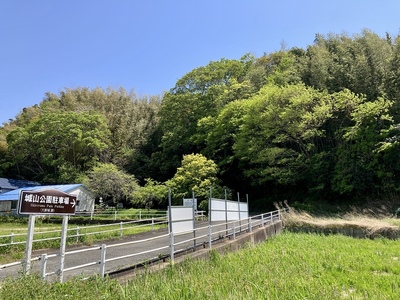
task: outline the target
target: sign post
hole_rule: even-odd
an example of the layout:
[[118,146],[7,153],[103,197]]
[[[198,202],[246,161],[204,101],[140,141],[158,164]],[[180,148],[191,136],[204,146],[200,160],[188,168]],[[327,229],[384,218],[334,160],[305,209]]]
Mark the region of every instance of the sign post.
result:
[[27,239],[25,255],[25,261],[24,268],[25,274],[29,274],[31,265],[31,258],[33,238],[35,219],[35,215],[59,215],[63,216],[62,231],[60,246],[60,267],[59,274],[61,283],[63,280],[63,272],[64,262],[68,220],[68,215],[74,215],[77,203],[76,196],[72,195],[53,189],[42,189],[44,190],[32,191],[25,190],[20,192],[18,210],[19,214],[28,214],[29,216],[28,234]]
[[35,216],[30,214],[28,224],[27,240],[25,252],[25,258],[23,267],[24,269],[24,274],[29,275],[31,267],[31,261],[32,245],[34,229],[35,221]]
[[195,211],[197,211],[197,199],[195,197],[194,191],[192,191],[192,196],[194,208],[193,211],[193,237],[194,247],[194,251],[196,251],[196,232],[195,227],[196,229],[196,224]]
[[60,267],[58,273],[60,282],[62,283],[63,281],[65,258],[65,253],[67,234],[68,222],[68,218],[70,218],[66,215],[63,216],[62,227],[61,237],[60,246]]

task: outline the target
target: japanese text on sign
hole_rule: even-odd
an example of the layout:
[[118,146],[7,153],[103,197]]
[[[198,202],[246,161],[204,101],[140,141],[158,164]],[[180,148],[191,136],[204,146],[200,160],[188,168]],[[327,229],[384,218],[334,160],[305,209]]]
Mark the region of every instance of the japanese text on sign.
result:
[[48,190],[32,191],[21,191],[19,202],[19,214],[48,214],[67,215],[71,215],[75,214],[75,210],[77,202],[76,200],[76,196],[67,194],[63,192],[57,190],[47,189]]

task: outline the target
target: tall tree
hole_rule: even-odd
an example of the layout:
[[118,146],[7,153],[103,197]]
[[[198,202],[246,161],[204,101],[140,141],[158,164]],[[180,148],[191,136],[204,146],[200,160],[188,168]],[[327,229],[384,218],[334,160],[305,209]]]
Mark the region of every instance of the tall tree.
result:
[[234,100],[238,97],[248,97],[251,93],[251,89],[249,81],[245,79],[246,72],[253,66],[254,59],[250,56],[245,56],[240,60],[231,60],[223,59],[217,62],[210,62],[207,66],[197,68],[182,77],[176,84],[174,88],[164,95],[162,106],[160,110],[160,122],[162,127],[163,133],[160,156],[168,158],[165,162],[164,170],[171,176],[179,163],[183,155],[195,152],[196,154],[202,146],[201,141],[197,138],[197,143],[193,143],[192,138],[197,133],[197,122],[203,118],[210,116],[217,116],[218,112],[229,102]]
[[[350,193],[357,195],[361,195],[367,193],[373,193],[388,192],[390,188],[388,183],[393,181],[394,174],[389,171],[394,168],[384,163],[385,157],[378,147],[382,144],[386,137],[387,131],[393,120],[389,113],[390,108],[393,103],[385,98],[381,97],[374,101],[368,101],[364,98],[360,98],[358,105],[354,106],[349,115],[351,119],[351,126],[342,128],[342,132],[341,142],[335,147],[337,161],[333,178],[332,190],[341,194]],[[343,104],[345,99],[341,99],[341,104]]]
[[97,162],[103,160],[107,156],[109,133],[104,116],[99,114],[87,113],[63,112],[65,113],[53,113],[45,114],[33,120],[26,127],[18,127],[7,135],[8,151],[14,169],[20,177],[31,178],[40,181],[51,183],[60,183],[80,181],[81,177],[86,171],[91,169]]
[[115,89],[111,88],[103,89],[99,88],[91,89],[83,87],[84,88],[66,89],[62,91],[58,95],[50,93],[46,93],[42,102],[38,105],[23,110],[16,120],[17,126],[24,126],[30,123],[33,119],[45,114],[57,112],[93,112],[103,114],[106,118],[108,128],[110,132],[109,138],[110,142],[109,160],[119,166],[128,169],[134,164],[140,148],[147,143],[147,141],[156,129],[158,124],[158,111],[161,104],[161,96],[146,96],[140,97],[134,92],[129,93],[123,88]]
[[332,114],[331,97],[326,93],[321,93],[301,85],[296,85],[280,87],[270,85],[264,87],[257,96],[246,102],[245,113],[234,147],[235,154],[243,163],[244,171],[251,179],[254,184],[262,184],[271,180],[283,185],[293,184],[301,180],[307,160],[316,150],[315,141],[325,135],[321,127]]
[[153,207],[161,208],[161,207],[165,208],[167,206],[168,194],[168,189],[167,185],[158,182],[148,177],[145,181],[146,182],[144,186],[136,189],[133,195],[132,204],[137,207],[145,208],[149,209]]
[[212,161],[200,154],[190,154],[184,156],[180,167],[178,168],[174,177],[167,181],[166,186],[170,187],[175,201],[182,201],[183,198],[192,196],[192,190],[196,196],[201,200],[207,199],[211,186],[218,185],[217,173],[218,173],[217,165]]
[[243,122],[242,119],[245,113],[246,101],[238,100],[229,103],[222,109],[217,117],[206,117],[198,121],[197,134],[193,137],[193,141],[204,145],[201,151],[202,154],[211,159],[218,165],[219,171],[219,178],[221,178],[226,186],[234,186],[236,190],[241,190],[246,189],[246,181],[243,177],[238,167],[239,161],[235,155],[233,149],[237,135]]
[[395,123],[400,123],[400,35],[398,35],[395,40],[394,44],[391,44],[392,49],[393,53],[391,58],[389,62],[389,70],[385,79],[385,91],[388,98],[394,101],[394,104],[391,110],[391,114],[393,115]]
[[330,92],[338,92],[346,88],[357,94],[364,94],[368,100],[372,101],[385,94],[385,79],[391,68],[392,46],[388,42],[386,38],[382,38],[368,30],[364,30],[360,35],[355,35],[351,37],[345,34],[328,34],[326,37],[317,33],[314,45],[308,47],[305,56],[301,56],[299,62],[302,66],[302,79],[304,83],[320,90],[326,89]]
[[127,173],[122,170],[118,169],[118,167],[109,163],[100,163],[93,167],[93,169],[89,172],[87,177],[84,181],[85,185],[92,191],[94,192],[97,197],[101,197],[105,203],[117,204],[118,203],[123,203],[125,207],[130,206],[135,192],[140,188],[134,176]]

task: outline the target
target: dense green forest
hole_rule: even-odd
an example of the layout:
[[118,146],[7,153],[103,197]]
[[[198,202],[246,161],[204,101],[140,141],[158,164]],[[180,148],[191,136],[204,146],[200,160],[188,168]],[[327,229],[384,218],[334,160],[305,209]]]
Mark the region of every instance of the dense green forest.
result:
[[248,54],[238,59],[222,59],[194,69],[178,80],[173,88],[161,95],[142,97],[123,89],[101,88],[86,88],[66,89],[58,94],[47,93],[38,105],[24,108],[18,116],[0,128],[0,177],[34,180],[46,184],[84,182],[100,196],[116,202],[132,203],[138,206],[164,206],[167,188],[171,188],[175,197],[191,196],[192,190],[201,198],[205,200],[211,184],[217,193],[227,187],[233,195],[246,193],[266,206],[277,200],[342,203],[351,200],[383,199],[397,195],[400,185],[399,135],[400,125],[400,35],[381,37],[367,29],[359,34],[351,36],[343,34],[316,35],[314,43],[305,49],[299,48],[284,49],[258,57]]

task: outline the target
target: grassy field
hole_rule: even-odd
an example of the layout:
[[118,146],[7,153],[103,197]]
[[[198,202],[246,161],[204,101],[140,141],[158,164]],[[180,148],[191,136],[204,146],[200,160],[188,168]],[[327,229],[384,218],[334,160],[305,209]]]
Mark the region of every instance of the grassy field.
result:
[[127,283],[121,284],[114,280],[95,278],[85,281],[76,280],[62,284],[44,282],[34,276],[9,279],[1,283],[0,299],[167,299],[340,299],[399,299],[400,291],[400,248],[399,241],[384,239],[355,239],[338,235],[327,236],[312,234],[286,232],[255,247],[250,246],[238,252],[221,255],[213,252],[207,260],[188,260],[181,264],[171,266],[161,271],[139,275]]

